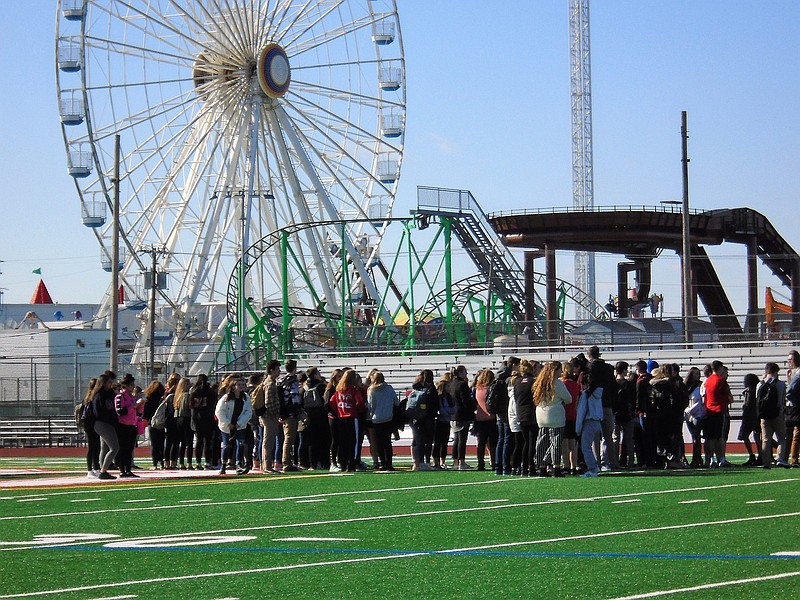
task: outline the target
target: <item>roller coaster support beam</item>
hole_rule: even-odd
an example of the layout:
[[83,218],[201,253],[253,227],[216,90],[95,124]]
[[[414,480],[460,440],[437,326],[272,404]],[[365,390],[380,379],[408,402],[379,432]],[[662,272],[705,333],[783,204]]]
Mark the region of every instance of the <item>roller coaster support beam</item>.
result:
[[747,259],[748,303],[745,330],[748,334],[755,334],[758,330],[758,300],[757,296],[758,292],[757,266],[758,256],[758,246],[756,236],[752,236],[747,243]]
[[545,259],[546,263],[545,267],[546,285],[546,324],[547,340],[551,342],[557,341],[558,335],[558,319],[557,296],[556,259],[555,246],[546,242],[545,247]]

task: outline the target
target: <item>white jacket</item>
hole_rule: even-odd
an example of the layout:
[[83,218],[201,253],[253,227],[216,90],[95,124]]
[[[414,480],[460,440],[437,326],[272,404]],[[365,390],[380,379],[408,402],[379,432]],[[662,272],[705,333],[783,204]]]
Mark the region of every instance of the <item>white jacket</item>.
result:
[[[233,416],[235,402],[227,400],[227,393],[219,399],[216,406],[215,412],[218,422],[218,426],[220,430],[226,433],[231,433],[231,420]],[[242,412],[239,416],[235,428],[238,429],[245,429],[252,415],[252,404],[247,394],[243,392],[242,396],[244,401]]]

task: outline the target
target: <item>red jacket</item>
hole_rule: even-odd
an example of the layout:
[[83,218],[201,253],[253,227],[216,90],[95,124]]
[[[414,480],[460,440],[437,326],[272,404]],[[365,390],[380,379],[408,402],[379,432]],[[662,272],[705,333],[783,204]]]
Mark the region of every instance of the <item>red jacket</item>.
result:
[[364,412],[366,408],[362,393],[357,388],[348,388],[343,391],[337,391],[331,396],[330,403],[332,409],[339,418],[356,418],[359,414]]

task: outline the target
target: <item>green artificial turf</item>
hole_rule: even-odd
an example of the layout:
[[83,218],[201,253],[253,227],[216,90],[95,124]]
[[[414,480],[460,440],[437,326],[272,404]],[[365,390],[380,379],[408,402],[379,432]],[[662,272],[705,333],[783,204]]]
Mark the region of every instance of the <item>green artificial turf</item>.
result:
[[[625,473],[586,479],[499,478],[489,473],[455,472],[331,475],[324,473],[132,482],[76,487],[0,490],[0,597],[71,598],[454,598],[614,598],[728,582],[738,583],[668,596],[713,598],[794,597],[800,589],[800,576],[769,577],[800,572],[800,470],[737,469],[708,471]],[[96,534],[105,538],[85,541],[54,541],[50,548],[8,544],[56,534]],[[795,552],[794,556],[776,557],[774,552]],[[286,538],[335,538],[306,541]]]

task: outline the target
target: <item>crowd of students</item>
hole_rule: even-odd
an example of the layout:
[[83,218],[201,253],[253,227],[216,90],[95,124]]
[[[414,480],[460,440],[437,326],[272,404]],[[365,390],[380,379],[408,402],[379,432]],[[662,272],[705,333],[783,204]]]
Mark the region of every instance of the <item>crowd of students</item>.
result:
[[[109,370],[92,381],[83,402],[76,408],[76,416],[86,432],[88,477],[115,478],[108,470],[116,468],[122,478],[133,477],[133,455],[138,436],[147,433],[153,470],[216,470],[219,474],[274,473],[307,470],[346,471],[393,471],[393,441],[400,439],[400,430],[408,425],[412,434],[412,471],[474,468],[465,460],[469,433],[477,439],[476,470],[492,470],[496,475],[593,477],[604,471],[632,468],[731,467],[726,455],[732,399],[726,366],[717,360],[701,369],[692,366],[682,377],[678,365],[649,361],[606,363],[595,346],[565,362],[547,362],[509,357],[500,371],[480,370],[470,382],[466,366],[453,367],[436,381],[432,369],[422,369],[407,392],[399,394],[375,368],[364,377],[351,368],[334,369],[327,380],[315,366],[298,373],[296,361],[271,361],[263,374],[229,375],[214,385],[202,374],[190,380],[173,373],[164,384],[155,380],[142,391],[130,374],[119,381]],[[767,363],[763,377],[747,374],[739,438],[750,455],[745,466],[797,466],[800,449],[800,354],[793,350],[788,357],[787,383],[781,380],[777,363]],[[684,425],[691,439],[691,457],[685,452]],[[372,465],[361,458],[366,437]]]

